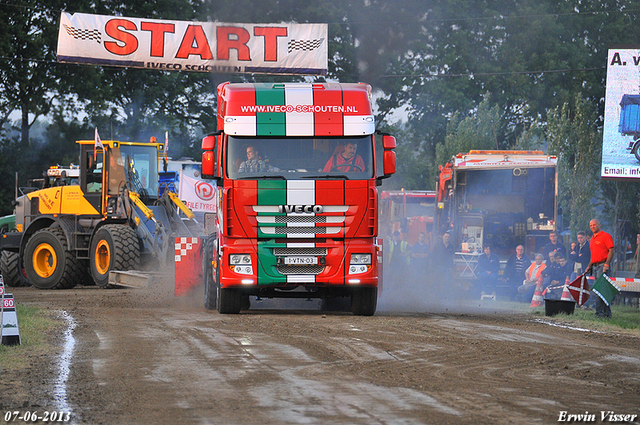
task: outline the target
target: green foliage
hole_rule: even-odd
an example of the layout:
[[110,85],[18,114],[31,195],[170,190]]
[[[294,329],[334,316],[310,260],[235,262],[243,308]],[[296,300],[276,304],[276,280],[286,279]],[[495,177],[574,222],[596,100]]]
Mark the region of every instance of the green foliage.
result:
[[572,236],[579,230],[586,230],[591,219],[595,217],[594,201],[598,198],[600,161],[601,155],[602,134],[597,125],[598,116],[596,107],[592,103],[577,94],[571,108],[567,103],[548,112],[547,138],[549,146],[549,153],[558,157],[559,202],[566,217],[570,217],[569,222]]
[[436,147],[436,163],[442,165],[449,161],[451,157],[459,153],[469,152],[471,150],[490,150],[499,148],[497,136],[501,123],[502,118],[498,106],[490,107],[490,96],[487,95],[485,99],[479,104],[477,111],[473,115],[462,118],[460,113],[456,112],[451,119],[447,127],[447,133],[444,143],[439,143]]

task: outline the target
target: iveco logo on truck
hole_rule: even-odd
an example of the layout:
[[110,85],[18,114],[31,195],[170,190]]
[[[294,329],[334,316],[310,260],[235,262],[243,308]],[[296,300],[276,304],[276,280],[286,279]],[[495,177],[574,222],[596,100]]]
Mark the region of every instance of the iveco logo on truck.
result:
[[323,212],[323,206],[319,205],[279,205],[279,213],[314,213],[318,214]]

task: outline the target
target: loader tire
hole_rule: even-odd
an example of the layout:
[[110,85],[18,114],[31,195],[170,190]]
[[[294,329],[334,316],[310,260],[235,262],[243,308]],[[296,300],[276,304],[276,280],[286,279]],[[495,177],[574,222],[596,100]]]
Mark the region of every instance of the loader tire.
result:
[[11,251],[2,251],[0,259],[0,273],[3,277],[5,285],[11,287],[17,287],[28,286],[30,285],[19,263],[19,254]]
[[132,228],[127,225],[115,224],[109,224],[98,229],[92,239],[90,253],[90,271],[93,279],[96,285],[102,288],[109,288],[113,286],[109,284],[109,271],[122,271],[138,269],[140,262],[140,246],[137,234]]
[[27,242],[24,253],[24,264],[28,281],[38,289],[69,289],[82,282],[85,271],[83,264],[75,257],[73,252],[67,250],[67,241],[63,230],[59,227],[52,227],[38,230]]

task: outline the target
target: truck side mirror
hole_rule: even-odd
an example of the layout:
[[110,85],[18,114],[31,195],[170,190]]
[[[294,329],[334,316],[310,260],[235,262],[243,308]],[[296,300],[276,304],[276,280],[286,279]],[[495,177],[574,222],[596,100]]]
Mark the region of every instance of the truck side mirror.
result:
[[396,139],[394,136],[388,135],[383,135],[382,141],[383,145],[383,149],[387,150],[390,149],[395,149],[396,147]]
[[202,148],[204,151],[202,155],[202,177],[208,179],[212,179],[216,177],[216,135],[208,135],[202,139]]
[[396,153],[390,150],[384,152],[383,157],[383,172],[385,176],[390,176],[396,172]]

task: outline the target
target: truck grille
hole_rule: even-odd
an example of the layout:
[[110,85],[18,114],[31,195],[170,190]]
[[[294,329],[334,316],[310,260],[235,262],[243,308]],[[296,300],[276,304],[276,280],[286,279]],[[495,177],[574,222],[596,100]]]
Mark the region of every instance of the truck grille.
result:
[[273,252],[275,256],[300,255],[322,256],[326,256],[328,252],[328,248],[274,248]]
[[309,266],[277,266],[277,271],[284,275],[298,275],[302,274],[313,275],[318,275],[324,270],[324,266],[318,265],[311,265]]

